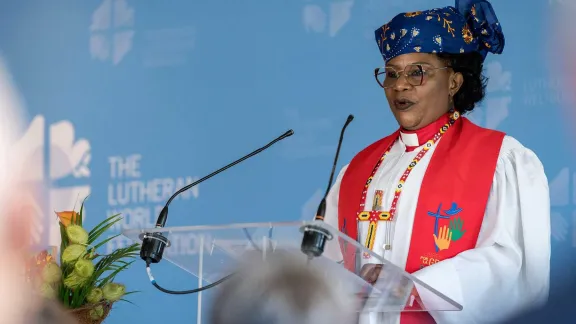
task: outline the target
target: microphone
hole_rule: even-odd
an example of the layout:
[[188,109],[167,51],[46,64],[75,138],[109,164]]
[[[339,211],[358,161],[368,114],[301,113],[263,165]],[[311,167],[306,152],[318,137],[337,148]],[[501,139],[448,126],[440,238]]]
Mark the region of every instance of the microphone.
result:
[[[175,198],[180,194],[224,171],[231,167],[236,165],[253,156],[258,154],[267,149],[276,143],[284,139],[293,135],[294,131],[291,129],[286,132],[266,145],[231,163],[190,184],[176,191],[167,201],[160,213],[156,222],[156,228],[163,228],[166,223],[168,215],[168,207],[173,200]],[[140,234],[140,238],[142,241],[140,256],[147,264],[160,262],[165,248],[170,246],[170,243],[165,236],[158,232],[146,233]]]
[[[328,230],[316,225],[306,225],[301,230],[303,233],[303,238],[301,246],[301,251],[308,256],[309,259],[321,256],[324,251],[324,248],[327,240],[331,240],[332,236]],[[349,115],[343,127],[342,128],[332,168],[327,188],[325,194],[318,207],[316,215],[314,219],[316,221],[324,221],[326,209],[326,199],[331,188],[344,136],[345,131],[348,125],[353,121],[354,117],[353,115]]]

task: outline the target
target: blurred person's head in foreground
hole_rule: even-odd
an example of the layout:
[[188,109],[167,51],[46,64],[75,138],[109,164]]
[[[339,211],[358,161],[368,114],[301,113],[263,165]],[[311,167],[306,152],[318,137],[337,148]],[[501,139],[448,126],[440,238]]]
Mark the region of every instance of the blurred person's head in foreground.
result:
[[292,323],[305,324],[327,324],[338,323],[345,324],[355,322],[355,314],[352,307],[354,302],[327,280],[324,276],[295,257],[272,255],[263,260],[257,258],[249,261],[250,266],[245,265],[238,268],[235,275],[221,285],[211,306],[211,324],[288,324]]
[[24,318],[37,311],[40,303],[38,298],[33,298],[32,291],[25,278],[25,263],[30,251],[35,218],[29,207],[29,192],[32,188],[26,185],[22,177],[24,170],[20,154],[13,150],[13,145],[21,133],[23,118],[23,112],[22,105],[4,61],[0,55],[0,199],[0,245],[2,249],[0,256],[0,296],[4,297],[0,305],[0,324],[12,324],[31,323]]

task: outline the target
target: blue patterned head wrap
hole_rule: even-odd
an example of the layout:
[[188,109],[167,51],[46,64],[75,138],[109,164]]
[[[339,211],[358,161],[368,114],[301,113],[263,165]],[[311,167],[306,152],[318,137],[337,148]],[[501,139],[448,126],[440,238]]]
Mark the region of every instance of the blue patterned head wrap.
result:
[[386,62],[397,56],[408,53],[446,53],[453,54],[479,52],[484,59],[488,53],[501,54],[504,48],[505,40],[501,27],[490,3],[484,0],[456,0],[456,6],[422,11],[403,13],[397,15],[392,20],[375,31],[375,37],[381,53]]

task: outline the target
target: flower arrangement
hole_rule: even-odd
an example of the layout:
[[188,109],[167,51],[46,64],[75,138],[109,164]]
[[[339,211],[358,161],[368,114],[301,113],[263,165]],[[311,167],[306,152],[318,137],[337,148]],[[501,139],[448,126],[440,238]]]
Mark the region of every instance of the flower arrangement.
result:
[[[29,269],[28,278],[35,281],[35,285],[43,297],[57,300],[73,314],[80,323],[88,323],[92,324],[101,323],[108,315],[114,303],[120,301],[127,301],[123,297],[134,292],[126,292],[125,285],[115,282],[116,275],[128,268],[135,261],[129,261],[138,255],[139,247],[136,243],[126,247],[119,248],[107,255],[97,254],[97,249],[121,234],[99,241],[101,235],[121,219],[120,214],[114,215],[104,220],[88,232],[83,227],[83,219],[84,201],[79,212],[73,211],[55,212],[59,219],[61,238],[61,243],[59,251],[44,251],[35,257],[32,265]],[[55,252],[59,252],[59,262],[56,261],[57,257]]]

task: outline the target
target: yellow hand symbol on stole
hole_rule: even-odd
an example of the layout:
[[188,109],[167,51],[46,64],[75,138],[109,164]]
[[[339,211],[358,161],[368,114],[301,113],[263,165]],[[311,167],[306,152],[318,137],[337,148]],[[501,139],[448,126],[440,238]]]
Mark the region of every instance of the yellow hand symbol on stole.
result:
[[444,226],[439,229],[439,235],[433,234],[435,243],[438,248],[439,251],[445,250],[449,248],[451,241],[452,237],[452,233],[450,229],[446,226]]

